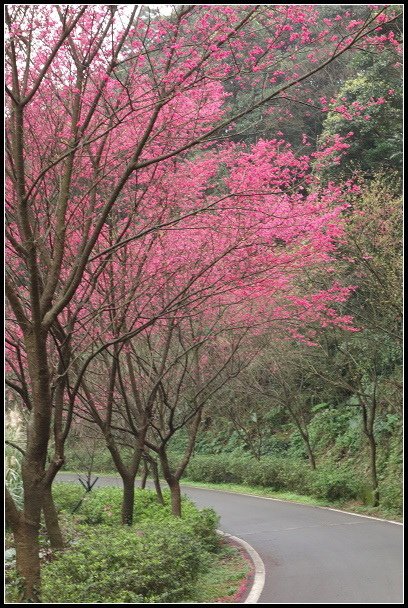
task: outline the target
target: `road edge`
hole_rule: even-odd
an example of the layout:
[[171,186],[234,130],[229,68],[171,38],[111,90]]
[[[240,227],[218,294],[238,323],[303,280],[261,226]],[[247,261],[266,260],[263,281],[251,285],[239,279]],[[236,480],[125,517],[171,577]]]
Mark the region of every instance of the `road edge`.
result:
[[321,509],[325,509],[358,517],[371,519],[374,520],[403,526],[405,522],[399,522],[357,513],[331,507],[319,505],[313,505],[295,501],[253,494],[222,489],[209,488],[192,485],[181,482],[181,487],[184,486],[194,489],[199,489],[225,493],[239,495],[256,498],[281,502],[289,504],[294,504],[307,507]]
[[254,579],[251,590],[243,603],[257,603],[263,590],[265,583],[265,577],[266,575],[264,563],[262,559],[255,549],[246,541],[238,537],[217,529],[217,533],[222,536],[232,540],[242,546],[249,555],[254,565]]
[[[391,524],[403,526],[405,522],[400,522],[353,512],[340,509],[333,507],[318,505],[314,505],[292,500],[259,495],[260,494],[251,494],[244,492],[214,488],[209,488],[197,485],[192,485],[187,482],[181,481],[181,487],[185,486],[194,489],[205,490],[223,493],[239,495],[256,498],[298,505],[313,508],[329,510],[354,516],[364,518],[366,518]],[[99,477],[111,477],[121,479],[118,474],[100,473]],[[76,472],[66,471],[61,471],[58,475],[78,475]]]

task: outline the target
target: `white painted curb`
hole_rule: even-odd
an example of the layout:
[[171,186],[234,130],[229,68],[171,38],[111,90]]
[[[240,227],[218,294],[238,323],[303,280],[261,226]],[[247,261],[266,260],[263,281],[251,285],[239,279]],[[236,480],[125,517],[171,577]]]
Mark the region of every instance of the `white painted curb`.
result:
[[255,549],[247,542],[240,538],[217,529],[217,533],[234,541],[241,545],[247,552],[250,556],[254,565],[255,570],[254,577],[254,581],[251,590],[244,603],[257,603],[263,590],[265,582],[265,567],[263,561]]

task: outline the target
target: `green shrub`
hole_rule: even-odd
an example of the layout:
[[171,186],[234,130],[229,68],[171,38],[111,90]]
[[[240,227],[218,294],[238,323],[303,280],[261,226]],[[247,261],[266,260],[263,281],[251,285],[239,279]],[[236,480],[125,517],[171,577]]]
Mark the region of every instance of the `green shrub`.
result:
[[[80,524],[89,525],[117,526],[121,519],[122,497],[122,489],[117,487],[104,487],[93,490],[87,494],[75,514]],[[218,538],[216,532],[218,521],[218,515],[211,509],[205,509],[199,510],[189,498],[183,497],[182,504],[182,519],[191,529],[208,550],[214,550],[218,545]],[[155,525],[174,519],[171,513],[170,492],[163,490],[164,507],[157,502],[156,493],[151,490],[135,489],[134,524],[149,522]],[[53,487],[53,493],[57,507],[61,512],[72,512],[79,499],[84,496],[84,490],[78,485],[63,483],[56,483]]]
[[205,549],[212,552],[217,550],[220,545],[220,539],[216,532],[219,521],[219,517],[213,509],[209,508],[205,508],[198,510],[192,502],[184,500],[182,510],[182,518],[190,527],[195,538],[199,539],[199,540]]
[[245,485],[266,487],[278,491],[286,491],[310,495],[323,500],[334,501],[363,498],[366,490],[364,483],[358,479],[355,473],[347,468],[336,465],[320,467],[316,470],[312,470],[308,462],[302,460],[274,457],[265,457],[258,461],[252,458],[246,457],[237,458],[230,455],[222,455],[204,456],[198,455],[193,458],[186,471],[186,477],[192,480],[214,483],[240,483]]
[[265,458],[261,465],[262,469],[262,481],[261,485],[265,487],[269,487],[275,490],[292,491],[299,493],[307,493],[309,490],[309,478],[312,472],[309,465],[305,462],[292,459],[274,458]]
[[307,460],[307,449],[304,441],[299,431],[296,428],[291,435],[289,444],[286,453],[282,453],[282,457],[290,456],[288,457],[303,460]]
[[[182,518],[175,518],[171,513],[169,492],[164,491],[165,506],[161,506],[157,501],[155,492],[150,490],[135,490],[135,523],[133,527],[119,526],[122,496],[122,488],[98,488],[87,494],[75,516],[77,530],[66,535],[71,546],[42,568],[43,584],[43,602],[62,603],[164,603],[185,600],[193,589],[198,573],[208,565],[209,553],[219,549],[219,538],[216,532],[219,517],[212,509],[199,509],[185,496],[182,500]],[[58,483],[53,486],[55,501],[64,519],[84,493],[82,487],[72,484]],[[7,571],[8,601],[18,601],[19,583],[14,567]]]
[[401,516],[403,513],[403,489],[401,479],[386,479],[380,486],[380,502],[382,507],[392,514],[395,514]]
[[94,529],[82,529],[81,537],[73,549],[65,552],[43,568],[43,601],[57,603],[123,603],[176,602],[185,598],[191,590],[205,558],[205,552],[201,544],[197,542],[189,522],[174,518],[168,518],[165,522],[144,524],[134,528],[117,527],[113,535],[111,526],[99,526]]
[[354,426],[356,417],[356,414],[353,408],[330,408],[319,411],[312,419],[308,427],[310,440],[315,449],[319,453],[323,453],[333,446],[338,438],[348,432],[350,425]]
[[259,461],[247,456],[239,458],[231,455],[224,455],[204,456],[198,455],[193,458],[186,470],[186,477],[192,480],[213,483],[240,483],[248,485],[268,487],[277,490],[288,490],[300,492],[309,491],[311,486],[309,479],[311,471],[308,463],[292,459],[292,460],[275,457],[264,457]]
[[121,511],[122,489],[113,487],[98,488],[87,493],[80,507],[77,512],[81,522],[88,525],[117,525],[121,520]]
[[319,469],[314,472],[314,477],[312,485],[312,494],[317,498],[334,501],[361,498],[363,491],[362,485],[351,472],[340,469]]
[[53,496],[56,508],[60,512],[72,513],[79,501],[84,497],[85,491],[82,485],[69,483],[53,483],[52,490]]
[[234,469],[234,459],[230,457],[232,456],[219,454],[215,456],[200,455],[194,458],[190,461],[186,470],[186,477],[196,481],[216,483],[241,483],[241,478]]

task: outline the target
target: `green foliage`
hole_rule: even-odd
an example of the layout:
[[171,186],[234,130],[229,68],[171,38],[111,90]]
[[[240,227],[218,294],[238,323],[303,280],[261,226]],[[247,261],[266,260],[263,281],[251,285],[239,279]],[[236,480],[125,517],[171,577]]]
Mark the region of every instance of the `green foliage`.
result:
[[17,507],[22,508],[24,503],[23,496],[23,486],[21,474],[20,470],[18,468],[8,467],[6,470],[6,476],[5,474],[6,481],[6,485]]
[[189,463],[185,472],[185,476],[192,480],[216,483],[228,482],[235,483],[241,481],[239,477],[234,470],[233,464],[237,461],[226,454],[218,454],[213,456],[205,455],[197,455]]
[[341,468],[331,469],[319,469],[314,472],[312,486],[312,494],[317,498],[332,501],[344,500],[362,498],[366,495],[365,487],[357,477],[350,471]]
[[[121,517],[122,489],[113,487],[104,487],[93,490],[87,494],[75,514],[78,522],[83,525],[102,526],[117,526]],[[218,520],[217,514],[211,509],[198,510],[192,501],[184,496],[182,506],[182,519],[200,543],[208,550],[215,550],[218,546],[218,538],[216,531]],[[155,491],[137,489],[135,492],[134,521],[137,525],[150,523],[155,525],[174,520],[171,513],[170,496],[169,491],[163,490],[164,506],[158,504]],[[58,510],[65,512],[72,512],[73,508],[84,494],[80,486],[69,483],[58,483],[53,485],[53,493]]]
[[[137,523],[132,527],[118,525],[121,507],[122,489],[109,487],[96,489],[89,493],[74,517],[76,529],[72,529],[72,516],[69,520],[68,549],[43,565],[42,574],[43,603],[160,603],[177,602],[188,599],[194,591],[198,575],[213,561],[209,554],[218,551],[220,543],[216,530],[219,518],[212,509],[199,509],[188,499],[183,497],[181,518],[176,518],[171,514],[169,492],[164,492],[165,506],[158,505],[154,490],[136,490],[135,519]],[[53,489],[56,503],[64,521],[83,493],[82,488],[71,483],[56,483]],[[19,584],[14,567],[7,571],[8,599],[17,601]]]
[[374,424],[374,428],[377,439],[380,441],[384,438],[385,439],[397,435],[400,428],[401,421],[400,418],[397,414],[386,413],[386,414],[377,418]]
[[[89,467],[91,458],[85,446],[82,446],[81,441],[77,441],[73,446],[69,442],[66,451],[66,458],[64,466],[64,470],[75,471],[82,473]],[[93,460],[92,465],[92,472],[108,473],[114,471],[114,465],[109,451],[103,446],[98,445],[92,455]],[[126,459],[125,447],[123,450]]]
[[237,598],[233,597],[239,590],[239,596],[245,588],[242,584],[242,579],[247,576],[250,570],[248,561],[244,559],[240,552],[236,547],[232,547],[224,544],[219,552],[209,563],[209,567],[199,578],[196,589],[191,596],[191,602],[198,603],[224,603],[227,597],[230,601],[240,601],[240,597]]
[[53,499],[58,512],[72,513],[75,507],[84,496],[84,489],[80,484],[66,483],[54,483],[52,487]]
[[311,408],[311,412],[316,413],[323,410],[326,410],[329,406],[327,403],[323,402],[324,403],[319,403],[315,405]]
[[207,436],[206,438],[203,437],[197,446],[197,453],[208,454],[219,453],[243,452],[242,440],[236,431],[232,431],[226,429],[222,432],[217,434],[217,437],[213,438]]
[[208,551],[217,551],[220,543],[216,531],[219,521],[219,517],[213,509],[209,508],[204,508],[198,511],[192,502],[186,501],[183,505],[183,518],[189,525],[196,539],[198,539]]
[[311,442],[317,454],[323,454],[330,450],[335,460],[349,454],[355,454],[362,446],[363,439],[361,429],[361,418],[359,410],[353,407],[329,408],[318,411],[309,424],[309,434]]
[[355,473],[344,467],[326,467],[313,471],[307,463],[294,459],[265,457],[258,461],[249,457],[240,459],[229,456],[196,456],[189,465],[186,471],[186,477],[194,481],[214,483],[238,483],[269,488],[278,491],[291,491],[300,494],[308,494],[317,498],[332,501],[363,498],[365,494],[365,486]]
[[166,521],[141,525],[136,528],[116,528],[113,535],[110,526],[100,526],[94,529],[82,529],[81,536],[74,549],[67,551],[52,562],[43,568],[43,601],[58,603],[143,603],[176,602],[185,598],[191,591],[204,559],[204,550],[197,541],[191,528],[185,521],[169,517]]
[[[334,106],[343,105],[352,110],[352,104],[357,103],[365,107],[373,100],[384,99],[385,103],[371,106],[365,111],[349,120],[334,110],[329,111],[323,125],[322,139],[334,134],[347,135],[350,131],[354,134],[350,141],[350,147],[340,168],[344,170],[345,165],[350,169],[360,168],[371,175],[382,168],[402,170],[402,66],[401,59],[395,51],[389,49],[377,54],[361,53],[356,55],[350,65],[352,76],[344,82],[337,93],[337,97],[341,101]],[[336,170],[331,169],[331,175]],[[364,118],[370,115],[370,119]]]
[[380,476],[380,497],[381,505],[391,513],[402,514],[403,508],[403,487],[401,482],[403,463],[403,453],[402,438],[401,421],[399,421],[397,432],[394,429],[392,437],[389,433],[390,426],[396,424],[394,419],[389,427],[387,424],[387,434],[383,435],[382,439],[379,462]]
[[403,488],[401,482],[400,476],[397,476],[386,479],[381,486],[380,494],[381,506],[391,514],[396,513],[401,516],[403,512]]

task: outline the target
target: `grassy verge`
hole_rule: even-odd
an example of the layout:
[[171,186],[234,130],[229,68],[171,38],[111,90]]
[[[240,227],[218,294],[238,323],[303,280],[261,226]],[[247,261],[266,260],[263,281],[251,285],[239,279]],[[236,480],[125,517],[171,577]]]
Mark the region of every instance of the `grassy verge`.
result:
[[250,486],[241,484],[225,483],[220,483],[198,482],[187,479],[182,481],[183,485],[200,488],[218,490],[264,497],[274,498],[291,502],[296,502],[307,505],[316,506],[333,506],[333,503],[317,499],[309,496],[298,494],[292,492],[276,491],[260,486]]
[[[261,486],[250,486],[241,484],[223,483],[197,482],[184,477],[182,481],[182,485],[212,490],[226,491],[236,493],[247,494],[256,496],[272,498],[312,506],[327,507],[336,508],[358,514],[370,516],[395,521],[402,522],[403,520],[401,516],[384,508],[365,505],[357,501],[330,501],[319,499],[309,496],[286,491],[277,491]],[[109,473],[95,473],[92,475],[102,477],[104,476],[120,478],[119,474],[115,472]],[[67,471],[63,473],[76,474],[78,472]]]
[[239,602],[247,591],[248,579],[251,570],[251,566],[249,562],[237,547],[232,546],[227,542],[223,541],[223,545],[219,553],[211,556],[211,560],[207,567],[206,571],[200,575],[197,581],[195,589],[188,602],[197,603],[232,603]]
[[224,483],[197,482],[185,479],[183,485],[200,488],[252,495],[255,496],[271,498],[312,506],[335,508],[359,514],[401,522],[402,518],[396,514],[388,511],[379,507],[375,508],[370,506],[364,505],[355,501],[324,501],[310,496],[298,494],[292,492],[276,491],[260,486],[249,486],[240,484]]

